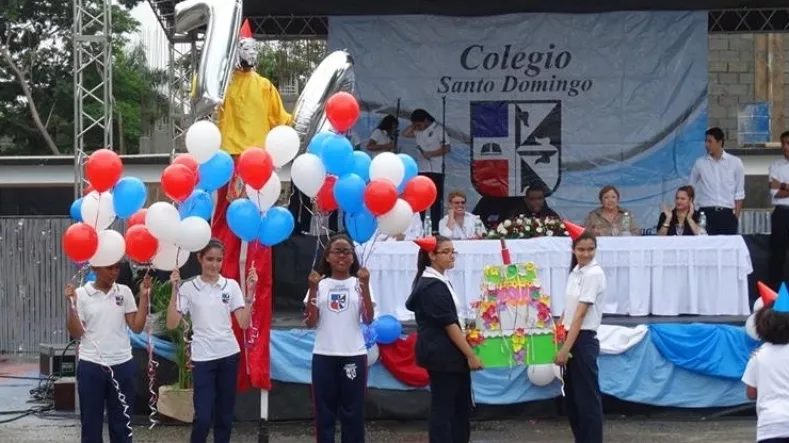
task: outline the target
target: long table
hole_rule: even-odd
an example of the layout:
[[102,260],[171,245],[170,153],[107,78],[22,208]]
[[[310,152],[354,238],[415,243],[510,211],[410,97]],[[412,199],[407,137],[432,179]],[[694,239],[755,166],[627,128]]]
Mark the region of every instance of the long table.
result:
[[[602,237],[598,239],[597,259],[607,273],[608,287],[603,304],[605,313],[635,316],[657,315],[672,316],[683,314],[706,315],[746,315],[750,313],[747,276],[753,271],[749,252],[742,236],[673,236],[669,237]],[[392,314],[402,321],[413,320],[413,314],[404,307],[415,273],[418,247],[411,242],[390,241],[359,245],[359,253],[368,258],[366,264],[371,273],[371,284],[380,314]],[[514,262],[535,262],[541,285],[552,297],[552,309],[556,316],[563,311],[565,286],[571,259],[570,239],[565,237],[547,237],[527,240],[508,240],[507,244]],[[481,272],[484,266],[501,264],[500,245],[497,240],[454,241],[457,254],[455,267],[449,275],[457,294],[466,306],[480,297]]]

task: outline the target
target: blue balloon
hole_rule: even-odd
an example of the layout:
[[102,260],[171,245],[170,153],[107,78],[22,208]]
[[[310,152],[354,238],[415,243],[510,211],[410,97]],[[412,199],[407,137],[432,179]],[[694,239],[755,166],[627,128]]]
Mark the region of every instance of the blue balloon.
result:
[[94,271],[92,270],[88,272],[85,277],[85,282],[95,282],[96,280],[96,275]]
[[377,336],[377,342],[384,345],[394,343],[400,336],[402,332],[402,325],[396,318],[390,315],[383,315],[374,321],[372,325],[375,328]]
[[353,151],[353,159],[354,163],[352,171],[354,173],[361,177],[365,182],[370,182],[369,170],[372,160],[370,156],[366,153],[362,151]]
[[325,140],[332,136],[337,135],[330,131],[323,131],[314,135],[309,144],[307,150],[320,158],[323,150],[323,144]]
[[214,192],[229,182],[232,177],[234,169],[234,163],[232,158],[227,152],[219,151],[207,161],[199,166],[198,171],[200,179],[197,188],[207,191],[209,193]]
[[141,209],[144,205],[147,198],[147,191],[143,182],[135,177],[124,177],[117,182],[113,189],[113,205],[116,216],[122,219],[126,219]]
[[248,199],[244,198],[235,200],[228,206],[226,218],[228,225],[233,233],[243,241],[251,242],[257,238],[261,222],[260,213],[256,206]]
[[398,186],[398,193],[402,194],[406,185],[410,180],[418,175],[418,166],[415,160],[408,154],[401,153],[397,155],[401,160],[404,165],[405,172],[404,177],[402,181]]
[[287,239],[293,232],[295,225],[295,221],[293,215],[288,209],[278,206],[274,206],[267,211],[262,217],[258,233],[258,238],[261,243],[267,246],[273,246]]
[[341,135],[333,134],[325,140],[322,145],[322,151],[320,156],[325,167],[328,173],[339,177],[352,171],[354,166],[353,152],[353,148],[349,140]]
[[363,179],[355,173],[350,173],[342,176],[336,181],[333,189],[333,193],[338,205],[343,211],[353,213],[362,211],[364,208],[364,194],[366,185]]
[[364,210],[356,213],[352,213],[346,212],[344,215],[344,225],[351,239],[359,243],[364,243],[370,240],[378,229],[378,223],[376,217],[365,209]]
[[197,188],[179,207],[179,212],[182,219],[192,216],[200,217],[208,221],[210,220],[213,212],[213,201],[211,195],[205,191]]
[[83,197],[75,200],[72,204],[70,208],[70,215],[73,220],[77,222],[82,222],[81,208],[83,201]]

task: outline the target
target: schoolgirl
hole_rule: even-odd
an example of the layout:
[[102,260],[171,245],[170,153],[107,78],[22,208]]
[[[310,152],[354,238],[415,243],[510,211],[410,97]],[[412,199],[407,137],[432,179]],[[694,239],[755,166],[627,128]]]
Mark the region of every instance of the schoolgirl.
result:
[[114,443],[131,443],[132,439],[129,422],[134,406],[136,367],[132,358],[132,352],[127,327],[137,333],[141,332],[145,325],[150,293],[150,278],[144,279],[141,286],[139,310],[130,287],[116,283],[120,270],[120,262],[109,266],[92,267],[96,280],[75,289],[73,285],[68,285],[64,295],[73,302],[69,304],[67,326],[72,337],[80,340],[76,378],[79,398],[82,443],[101,443],[106,404],[110,440]]
[[367,381],[367,354],[361,323],[370,324],[374,317],[374,298],[369,284],[370,274],[366,268],[361,267],[350,238],[343,235],[338,235],[331,238],[324,251],[317,269],[309,274],[309,290],[305,298],[307,326],[316,330],[312,364],[312,383],[315,418],[316,442],[321,443],[333,443],[335,439],[335,423],[339,419],[341,426],[341,442],[346,443],[361,443],[365,441],[364,409]]
[[[213,420],[215,443],[229,443],[233,424],[237,374],[240,355],[240,348],[232,330],[231,314],[235,316],[241,328],[246,329],[250,323],[250,307],[253,300],[244,296],[237,281],[223,277],[220,273],[224,256],[224,245],[213,238],[204,249],[196,254],[201,267],[201,274],[194,278],[181,282],[178,270],[172,272],[173,291],[167,314],[167,328],[176,328],[185,314],[190,316],[193,333],[191,348],[194,414],[191,436],[191,443],[205,443]],[[249,272],[246,284],[247,294],[254,294],[254,287],[257,281],[256,271],[252,268]]]

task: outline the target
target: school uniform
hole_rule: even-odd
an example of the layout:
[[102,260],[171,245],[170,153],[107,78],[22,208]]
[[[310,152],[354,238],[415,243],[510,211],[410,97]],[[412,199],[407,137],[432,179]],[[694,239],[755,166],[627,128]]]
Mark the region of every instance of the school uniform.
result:
[[425,158],[422,152],[429,151],[433,151],[441,148],[443,144],[443,134],[437,123],[434,122],[425,129],[420,131],[414,131],[414,136],[419,152],[415,157],[417,161],[419,175],[425,176],[431,179],[434,183],[436,187],[437,193],[436,199],[430,209],[430,213],[433,231],[439,231],[438,222],[441,218],[443,214],[444,188],[444,174],[442,166],[444,160],[443,156],[429,158]]
[[762,443],[789,443],[789,345],[777,345],[765,343],[756,351],[747,364],[742,380],[746,385],[756,388],[758,393],[756,402],[757,416],[757,442]]
[[566,364],[564,376],[566,409],[576,443],[603,443],[603,420],[602,399],[599,385],[598,368],[597,362],[600,350],[597,332],[602,320],[602,305],[607,283],[604,271],[595,260],[583,267],[576,266],[569,275],[566,286],[564,318],[565,326],[569,332],[579,303],[584,303],[589,305],[578,336],[570,351],[571,356]]
[[205,443],[213,421],[215,443],[229,443],[233,424],[236,395],[236,380],[240,354],[240,347],[233,334],[231,316],[236,311],[245,307],[244,296],[237,281],[221,277],[214,283],[205,282],[199,276],[192,279],[183,281],[179,289],[178,309],[181,314],[190,316],[193,333],[191,346],[194,416],[191,437],[191,443]]
[[[340,421],[342,443],[363,443],[365,439],[364,408],[367,384],[367,352],[361,325],[361,315],[364,308],[362,295],[355,277],[342,280],[327,278],[321,280],[318,286],[315,300],[319,317],[316,329],[312,363],[312,384],[315,419],[315,430],[317,443],[334,443],[336,420]],[[305,306],[309,301],[309,291],[304,299]],[[371,302],[376,303],[370,290]]]
[[[369,140],[374,142],[377,145],[385,145],[393,143],[392,137],[385,131],[376,128],[370,135]],[[386,151],[368,151],[369,155],[373,158],[382,152],[388,152]]]
[[[114,443],[128,443],[132,442],[126,416],[133,413],[135,392],[136,366],[132,359],[132,351],[127,329],[126,314],[138,312],[133,294],[128,286],[116,284],[106,293],[98,289],[91,282],[75,290],[77,315],[84,324],[85,328],[79,347],[79,360],[77,370],[77,384],[79,397],[82,443],[102,443],[105,404],[106,406],[110,440]],[[114,377],[125,400],[127,409],[122,405],[107,367],[111,367]]]
[[744,182],[745,172],[741,159],[724,151],[719,159],[715,159],[709,154],[697,159],[690,174],[690,183],[696,189],[696,198],[697,210],[705,213],[708,225],[707,229],[708,235],[736,235],[738,230],[738,219],[734,212],[736,201],[745,199]]
[[457,304],[451,284],[445,276],[432,268],[427,268],[420,279],[406,302],[406,308],[415,313],[417,328],[417,339],[415,349],[417,364],[427,370],[430,379],[431,405],[429,423],[429,443],[468,443],[470,438],[470,421],[472,410],[471,374],[466,357],[451,340],[444,328],[455,323],[460,327]]

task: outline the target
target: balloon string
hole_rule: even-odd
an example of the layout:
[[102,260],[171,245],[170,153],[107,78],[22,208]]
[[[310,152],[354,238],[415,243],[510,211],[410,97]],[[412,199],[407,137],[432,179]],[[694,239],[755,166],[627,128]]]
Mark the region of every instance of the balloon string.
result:
[[[189,333],[191,329],[189,323],[182,313],[181,319],[181,323],[183,327],[182,336],[185,346],[184,351],[186,360],[185,365],[187,372],[191,372],[193,366],[191,358],[191,345],[192,341],[189,336]],[[181,298],[180,291],[181,282],[174,283],[175,292],[177,298],[176,302],[178,306],[177,307],[180,311],[181,301],[180,303]],[[177,264],[177,257],[176,259],[176,266]]]
[[[255,307],[256,299],[257,281],[251,288],[250,317],[250,322],[249,326],[245,332],[245,352],[247,356],[245,359],[247,376],[250,376],[250,362],[248,356],[250,349],[256,345],[259,337],[259,330],[255,323]],[[255,269],[255,258],[260,243],[256,241],[251,244],[251,250],[253,259],[251,263],[250,269]],[[250,290],[245,281],[244,283],[246,288]]]
[[[158,400],[158,394],[155,390],[156,370],[159,366],[159,362],[155,360],[154,354],[153,329],[152,304],[149,299],[147,316],[146,320],[147,332],[147,344],[148,358],[147,367],[149,400],[148,404],[150,409],[149,418],[150,425],[149,430],[153,429],[159,422],[155,419],[158,412],[157,406]],[[147,278],[151,269],[147,268],[143,279]]]

